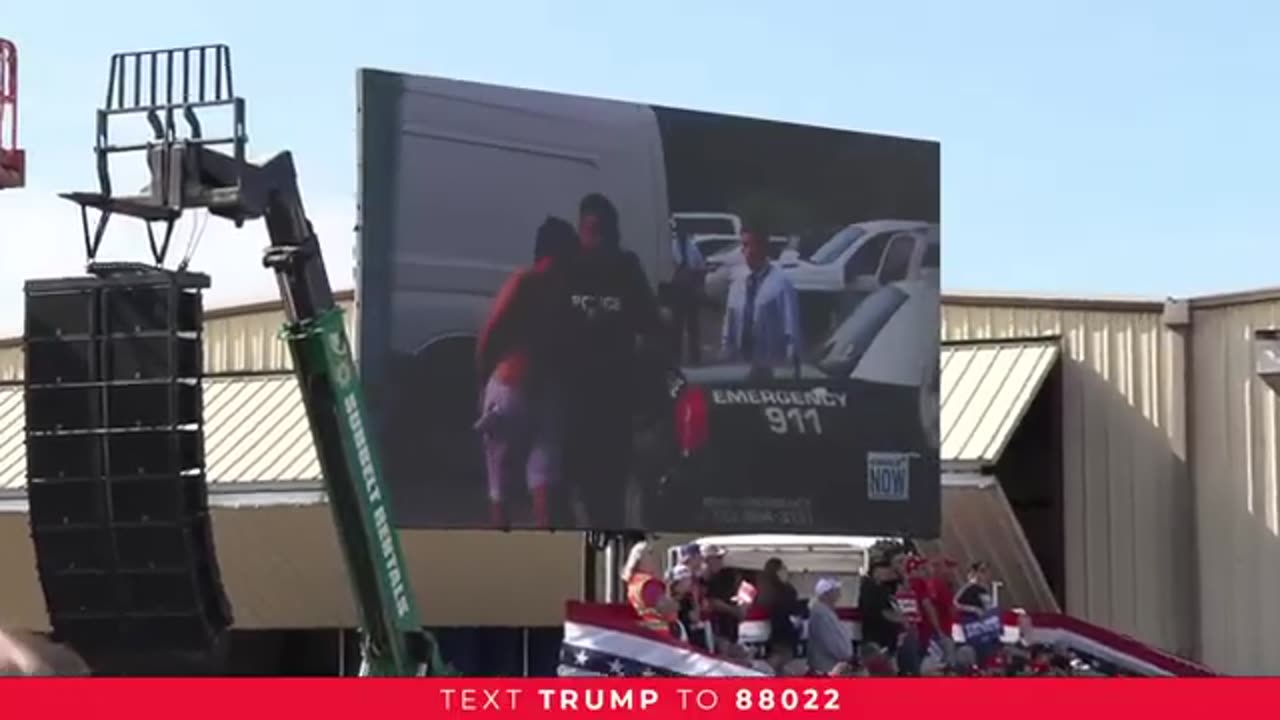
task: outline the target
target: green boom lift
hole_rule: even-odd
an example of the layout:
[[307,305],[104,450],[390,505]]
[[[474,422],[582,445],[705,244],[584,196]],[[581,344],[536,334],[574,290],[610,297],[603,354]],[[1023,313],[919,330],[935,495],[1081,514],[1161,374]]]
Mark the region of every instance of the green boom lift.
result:
[[[93,229],[84,214],[86,254],[93,260],[111,215],[121,215],[146,220],[155,264],[164,265],[176,220],[187,210],[201,208],[240,227],[248,220],[264,219],[271,243],[262,261],[275,272],[287,319],[283,334],[289,346],[359,614],[362,643],[361,676],[420,676],[450,674],[432,637],[423,630],[396,528],[392,521],[388,494],[340,306],[336,304],[315,232],[305,213],[292,154],[283,151],[261,165],[246,161],[245,100],[233,91],[230,49],[223,44],[115,54],[111,59],[106,102],[97,114],[97,191],[62,196],[101,213]],[[111,156],[127,152],[144,152],[152,180],[140,195],[114,194],[110,168]],[[144,117],[152,130],[149,141],[115,145],[108,129],[117,116]],[[231,133],[207,137],[200,118],[210,111],[231,112]]]

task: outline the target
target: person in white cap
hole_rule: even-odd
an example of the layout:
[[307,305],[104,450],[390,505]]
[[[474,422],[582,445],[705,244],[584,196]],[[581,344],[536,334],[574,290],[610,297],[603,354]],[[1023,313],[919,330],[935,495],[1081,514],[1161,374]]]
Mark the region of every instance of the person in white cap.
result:
[[818,580],[815,586],[814,596],[810,601],[807,648],[807,659],[811,670],[817,674],[828,675],[848,664],[853,658],[853,640],[851,632],[838,617],[836,607],[841,595],[841,583],[837,578],[823,577]]
[[676,617],[670,622],[672,634],[676,637],[696,645],[701,645],[694,633],[699,627],[696,608],[691,602],[695,577],[690,567],[683,564],[673,565],[667,572],[665,578],[670,598],[677,605]]
[[681,595],[690,592],[694,576],[693,572],[689,566],[683,564],[679,564],[670,568],[667,572],[666,577],[666,581],[673,597]]

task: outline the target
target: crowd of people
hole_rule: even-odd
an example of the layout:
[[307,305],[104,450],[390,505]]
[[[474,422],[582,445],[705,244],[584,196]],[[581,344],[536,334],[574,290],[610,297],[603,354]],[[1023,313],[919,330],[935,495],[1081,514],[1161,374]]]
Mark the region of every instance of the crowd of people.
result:
[[[739,570],[726,564],[726,552],[721,546],[688,544],[677,549],[675,563],[664,573],[653,545],[642,541],[633,547],[623,569],[627,600],[647,630],[683,641],[701,651],[779,676],[1067,676],[1081,674],[1082,666],[1066,647],[1035,643],[1029,615],[1019,614],[1017,639],[1009,644],[993,590],[991,568],[984,562],[973,562],[961,582],[954,563],[944,558],[928,559],[899,545],[873,551],[867,572],[858,578],[857,597],[861,634],[856,638],[851,625],[839,616],[845,589],[840,578],[819,577],[807,602],[796,589],[783,560],[772,557],[748,583]],[[88,667],[74,652],[39,635],[0,631],[0,675],[88,675]],[[741,625],[748,617],[764,619],[770,629],[765,644],[754,651],[739,639]],[[963,630],[958,641],[953,630],[957,625]]]
[[[1072,675],[1075,663],[1068,648],[1035,643],[1029,616],[1020,613],[1017,640],[1007,643],[1001,609],[996,603],[991,568],[984,562],[971,563],[962,577],[948,558],[928,558],[899,543],[873,549],[867,571],[858,577],[856,605],[860,621],[860,638],[838,612],[845,594],[844,583],[837,577],[819,577],[807,602],[800,597],[781,558],[771,558],[749,583],[739,571],[725,564],[725,549],[712,545],[686,545],[676,549],[676,563],[663,575],[652,545],[640,542],[633,548],[623,571],[628,601],[648,629],[682,640],[702,651],[781,676],[907,676],[940,675],[983,676]],[[754,652],[739,640],[740,625],[748,616],[766,619],[769,629],[765,645]]]

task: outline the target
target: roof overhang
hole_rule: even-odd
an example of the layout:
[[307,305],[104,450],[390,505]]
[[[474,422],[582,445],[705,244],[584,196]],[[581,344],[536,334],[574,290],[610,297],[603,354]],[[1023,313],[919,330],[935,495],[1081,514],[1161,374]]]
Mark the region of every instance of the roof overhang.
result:
[[1060,358],[1060,340],[1055,337],[1024,340],[984,341],[944,343],[941,348],[940,409],[942,434],[941,459],[944,470],[955,473],[981,473],[989,471],[1000,459],[1019,424]]

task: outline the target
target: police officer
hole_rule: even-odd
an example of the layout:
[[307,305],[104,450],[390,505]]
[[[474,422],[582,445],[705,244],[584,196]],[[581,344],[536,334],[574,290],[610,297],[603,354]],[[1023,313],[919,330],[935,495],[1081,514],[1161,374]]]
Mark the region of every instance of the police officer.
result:
[[571,524],[579,528],[624,529],[624,490],[632,459],[633,419],[636,412],[635,379],[641,374],[641,345],[659,337],[660,327],[657,299],[636,254],[621,248],[620,220],[617,209],[606,196],[593,192],[580,201],[578,231],[582,250],[568,263],[566,317],[558,330],[564,364],[564,414],[563,479],[577,510]]

